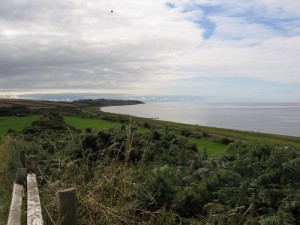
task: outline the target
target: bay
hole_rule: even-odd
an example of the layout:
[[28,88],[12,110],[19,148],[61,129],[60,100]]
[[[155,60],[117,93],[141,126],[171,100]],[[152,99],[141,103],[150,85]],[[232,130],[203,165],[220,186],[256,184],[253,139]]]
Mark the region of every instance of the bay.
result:
[[300,103],[207,103],[196,101],[180,101],[176,102],[152,102],[144,104],[127,106],[117,106],[100,108],[102,111],[130,115],[147,118],[158,118],[161,120],[177,122],[189,124],[195,124],[214,127],[234,129],[236,130],[251,131],[300,137]]

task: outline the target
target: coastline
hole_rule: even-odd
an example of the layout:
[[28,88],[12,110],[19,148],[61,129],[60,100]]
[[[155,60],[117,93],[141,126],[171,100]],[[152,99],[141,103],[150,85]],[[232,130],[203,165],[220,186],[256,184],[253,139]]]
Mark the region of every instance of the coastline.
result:
[[[197,124],[191,124],[179,122],[175,122],[166,120],[150,118],[141,117],[128,114],[122,114],[113,112],[109,112],[101,110],[101,113],[107,114],[109,115],[128,118],[129,117],[133,121],[144,123],[150,123],[159,126],[164,126],[171,127],[177,129],[184,129],[188,130],[208,133],[208,134],[221,137],[226,137],[238,140],[245,141],[257,141],[264,142],[276,145],[285,146],[291,146],[300,151],[300,137],[296,136],[280,134],[275,134],[263,132],[252,131],[248,131],[237,129],[225,128],[213,126],[209,126]],[[103,108],[108,108],[106,107],[100,107]]]

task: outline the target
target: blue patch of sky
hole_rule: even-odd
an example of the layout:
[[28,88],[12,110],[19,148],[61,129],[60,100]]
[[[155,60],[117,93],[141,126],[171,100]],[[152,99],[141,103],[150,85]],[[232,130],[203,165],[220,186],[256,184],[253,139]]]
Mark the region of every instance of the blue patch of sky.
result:
[[248,22],[250,23],[257,24],[261,24],[271,28],[272,29],[282,33],[286,35],[289,35],[289,30],[285,27],[287,23],[288,24],[299,20],[295,18],[279,18],[269,17],[265,17],[254,12],[249,11],[248,13],[241,16],[242,17]]
[[202,17],[195,21],[197,25],[201,28],[205,30],[203,34],[203,38],[205,39],[209,39],[213,34],[216,28],[215,23],[212,22],[207,16],[215,14],[217,14],[224,11],[224,9],[223,7],[218,5],[216,6],[209,6],[197,5],[193,5],[191,6],[190,6],[183,11],[183,13],[192,12],[190,11],[195,11],[199,10],[203,12],[203,17]]
[[203,12],[204,16],[212,15],[214,14],[218,14],[223,12],[227,9],[224,6],[220,5],[191,5],[189,6],[183,10],[183,13],[197,10],[201,10]]
[[[291,29],[288,24],[299,21],[298,18],[282,18],[266,17],[263,13],[253,10],[253,8],[249,8],[249,10],[244,11],[240,13],[236,13],[230,16],[239,18],[243,19],[249,23],[254,24],[260,24],[270,28],[285,36],[292,36],[296,34]],[[226,11],[229,10],[226,5],[191,5],[184,9],[183,13],[185,13],[197,10],[201,10],[203,13],[202,17],[195,21],[199,27],[205,30],[203,34],[203,39],[208,39],[212,36],[214,32],[216,27],[214,23],[209,19],[209,16],[218,15],[225,13],[226,15]],[[174,4],[168,3],[170,8],[176,7]]]
[[206,18],[202,18],[201,20],[197,21],[198,26],[200,26],[200,27],[205,29],[204,33],[203,34],[203,38],[205,39],[209,39],[213,34],[215,30],[216,26],[212,21]]
[[172,3],[166,3],[166,6],[171,9],[176,8],[176,5]]

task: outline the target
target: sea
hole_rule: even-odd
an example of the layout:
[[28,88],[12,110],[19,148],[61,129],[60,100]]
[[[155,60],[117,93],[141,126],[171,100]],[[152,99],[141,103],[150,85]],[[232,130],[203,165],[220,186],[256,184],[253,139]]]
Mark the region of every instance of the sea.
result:
[[181,101],[173,102],[151,102],[144,104],[125,106],[117,106],[100,108],[102,111],[129,115],[147,118],[152,118],[166,121],[170,121],[188,124],[199,125],[222,128],[226,128],[245,131],[251,131],[263,133],[277,134],[291,136],[300,137],[300,103],[210,103],[198,101]]

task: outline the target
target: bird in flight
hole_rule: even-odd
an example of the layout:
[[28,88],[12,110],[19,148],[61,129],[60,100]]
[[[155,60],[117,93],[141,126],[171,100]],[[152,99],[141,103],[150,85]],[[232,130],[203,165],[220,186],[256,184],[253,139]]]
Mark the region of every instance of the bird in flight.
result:
[[111,10],[111,13],[113,13],[113,10]]

